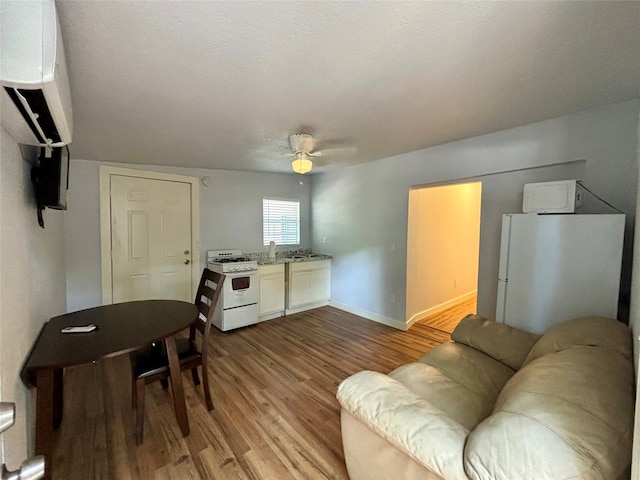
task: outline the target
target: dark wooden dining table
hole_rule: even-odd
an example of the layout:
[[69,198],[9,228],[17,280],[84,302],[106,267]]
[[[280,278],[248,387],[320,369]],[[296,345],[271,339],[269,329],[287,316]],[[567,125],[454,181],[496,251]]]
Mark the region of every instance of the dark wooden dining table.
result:
[[[53,431],[61,424],[63,408],[63,368],[90,363],[103,359],[127,353],[159,341],[165,342],[169,363],[175,413],[180,428],[184,436],[189,435],[189,426],[175,340],[175,334],[192,325],[198,318],[198,308],[192,303],[173,300],[145,300],[106,305],[65,314],[52,318],[44,324],[22,369],[21,376],[26,385],[36,387],[36,423],[35,454],[45,456],[45,478],[51,478],[51,468]],[[97,329],[88,333],[61,333],[62,329],[69,326],[81,326],[95,324]]]

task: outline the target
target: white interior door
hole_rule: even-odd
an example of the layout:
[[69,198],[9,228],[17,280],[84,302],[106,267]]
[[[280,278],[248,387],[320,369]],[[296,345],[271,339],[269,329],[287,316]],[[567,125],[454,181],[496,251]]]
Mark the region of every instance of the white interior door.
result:
[[111,175],[110,190],[111,220],[111,246],[113,302],[152,299],[172,299],[192,301],[191,280],[192,243],[191,234],[191,185],[187,183],[116,175]]

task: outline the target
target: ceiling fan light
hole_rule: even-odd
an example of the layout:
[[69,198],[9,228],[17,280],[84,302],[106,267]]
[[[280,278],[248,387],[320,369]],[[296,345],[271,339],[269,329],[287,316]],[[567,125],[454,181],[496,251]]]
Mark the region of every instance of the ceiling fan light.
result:
[[313,164],[311,160],[302,155],[297,155],[292,162],[292,167],[293,171],[300,174],[304,174],[312,170]]

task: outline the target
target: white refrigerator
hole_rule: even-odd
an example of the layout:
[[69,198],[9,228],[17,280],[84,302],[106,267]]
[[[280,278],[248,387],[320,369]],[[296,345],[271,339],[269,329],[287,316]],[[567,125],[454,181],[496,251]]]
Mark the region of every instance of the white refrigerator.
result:
[[563,215],[509,214],[503,215],[496,314],[496,320],[518,328],[541,334],[559,322],[582,316],[592,315],[616,317],[617,313],[625,218],[624,214],[585,214]]

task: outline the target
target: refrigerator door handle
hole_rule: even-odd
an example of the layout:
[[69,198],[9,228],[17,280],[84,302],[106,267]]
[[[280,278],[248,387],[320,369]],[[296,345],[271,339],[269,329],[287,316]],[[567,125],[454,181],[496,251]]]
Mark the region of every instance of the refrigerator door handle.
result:
[[499,259],[498,286],[496,308],[496,322],[505,323],[506,298],[507,292],[510,245],[512,215],[506,213],[502,218],[501,238]]
[[499,280],[498,283],[498,287],[496,307],[496,322],[501,323],[505,323],[506,304],[507,288],[507,281]]

